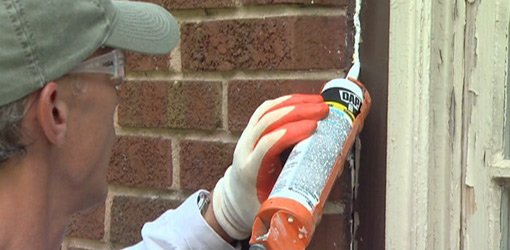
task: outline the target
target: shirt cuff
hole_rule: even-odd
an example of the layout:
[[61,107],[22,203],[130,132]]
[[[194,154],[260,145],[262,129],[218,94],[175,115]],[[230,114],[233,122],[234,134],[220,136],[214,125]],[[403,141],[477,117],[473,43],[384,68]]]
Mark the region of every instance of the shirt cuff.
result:
[[189,197],[176,210],[169,210],[154,221],[145,224],[142,230],[143,242],[150,238],[157,242],[167,241],[171,245],[185,246],[190,249],[220,249],[231,250],[236,249],[215,232],[209,225],[202,215],[198,205],[199,194],[205,192],[208,196],[209,192],[204,190],[199,190]]

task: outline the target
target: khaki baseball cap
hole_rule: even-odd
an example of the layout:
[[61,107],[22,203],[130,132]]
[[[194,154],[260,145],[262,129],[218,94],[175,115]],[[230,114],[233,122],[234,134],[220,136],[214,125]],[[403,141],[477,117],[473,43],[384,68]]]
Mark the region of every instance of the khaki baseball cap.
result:
[[0,106],[13,102],[41,88],[46,83],[56,79],[64,75],[102,46],[132,51],[147,54],[166,54],[179,42],[179,25],[169,12],[155,4],[131,1],[91,0],[5,0],[0,3]]

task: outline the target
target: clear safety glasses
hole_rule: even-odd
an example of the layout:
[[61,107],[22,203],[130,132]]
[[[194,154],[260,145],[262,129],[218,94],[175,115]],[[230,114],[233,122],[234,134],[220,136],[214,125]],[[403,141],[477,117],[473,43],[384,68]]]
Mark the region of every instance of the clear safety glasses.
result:
[[112,76],[112,78],[115,82],[115,86],[118,87],[123,81],[125,76],[124,63],[124,56],[121,50],[115,49],[115,50],[97,57],[92,58],[81,63],[79,65],[69,72],[69,74],[78,73],[94,73],[107,74]]

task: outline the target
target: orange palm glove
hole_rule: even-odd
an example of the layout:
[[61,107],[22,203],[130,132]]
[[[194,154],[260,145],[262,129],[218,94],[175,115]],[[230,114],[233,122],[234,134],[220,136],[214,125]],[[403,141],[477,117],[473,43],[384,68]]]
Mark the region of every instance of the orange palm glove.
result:
[[329,109],[320,95],[289,95],[265,102],[255,111],[241,136],[235,149],[232,165],[228,168],[224,176],[218,182],[213,193],[213,210],[218,223],[229,236],[235,239],[244,239],[249,236],[255,216],[262,202],[266,200],[274,185],[283,165],[280,159],[281,153],[290,147],[307,138],[315,131],[318,121],[327,116]]

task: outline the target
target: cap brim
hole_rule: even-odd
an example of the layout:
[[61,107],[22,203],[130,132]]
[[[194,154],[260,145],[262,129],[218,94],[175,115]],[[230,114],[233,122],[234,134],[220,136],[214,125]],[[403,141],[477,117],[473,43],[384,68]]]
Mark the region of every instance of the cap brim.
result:
[[166,10],[160,6],[150,3],[127,1],[112,1],[113,5],[116,10],[116,14],[111,33],[103,45],[110,47],[115,48],[148,54],[163,54],[167,53],[176,46],[179,41],[180,32],[178,24],[174,17]]

